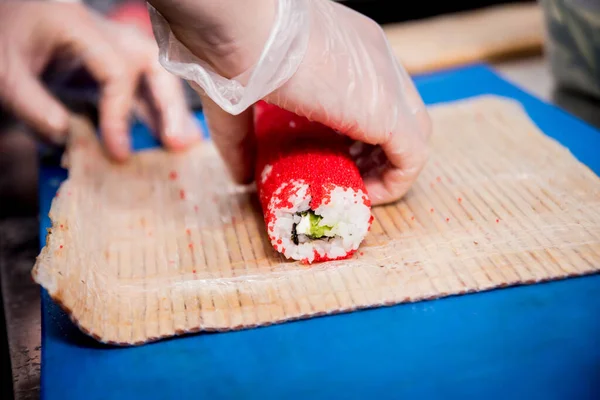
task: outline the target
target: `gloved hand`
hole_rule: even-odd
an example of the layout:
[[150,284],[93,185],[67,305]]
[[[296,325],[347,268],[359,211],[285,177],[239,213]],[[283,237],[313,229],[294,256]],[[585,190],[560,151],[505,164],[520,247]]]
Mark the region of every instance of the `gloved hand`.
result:
[[242,2],[235,0],[151,0],[150,12],[161,54],[160,59],[165,68],[190,82],[203,97],[203,104],[212,137],[237,182],[249,182],[253,177],[252,104],[261,99],[335,129],[360,143],[352,148],[359,167],[376,173],[364,175],[367,189],[374,206],[399,199],[406,193],[422,169],[427,159],[427,143],[431,130],[431,124],[424,105],[407,73],[398,63],[380,26],[366,17],[340,4],[327,0],[251,0]]
[[69,122],[67,109],[45,87],[39,77],[51,63],[62,73],[70,73],[83,66],[97,82],[100,88],[99,107],[100,131],[109,154],[118,160],[125,160],[130,153],[129,118],[131,111],[136,111],[139,117],[150,125],[169,149],[181,149],[200,138],[199,129],[186,105],[181,82],[158,64],[158,49],[154,40],[134,30],[109,21],[89,11],[82,5],[41,1],[0,1],[0,103],[46,138],[55,143],[64,142]]

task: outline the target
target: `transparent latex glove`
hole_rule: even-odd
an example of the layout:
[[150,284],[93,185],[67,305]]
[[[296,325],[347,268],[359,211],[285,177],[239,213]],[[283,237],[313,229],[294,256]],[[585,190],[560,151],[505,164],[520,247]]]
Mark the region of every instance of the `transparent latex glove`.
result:
[[211,136],[237,182],[246,183],[252,180],[254,160],[252,125],[253,104],[261,99],[332,128],[356,141],[351,150],[364,174],[368,192],[374,205],[396,201],[407,192],[426,163],[431,124],[424,105],[407,73],[395,58],[380,26],[368,18],[340,4],[327,0],[250,0],[242,2],[235,0],[151,0],[149,8],[156,38],[160,49],[160,62],[166,69],[188,81],[201,94]]
[[0,5],[0,101],[3,106],[25,122],[44,138],[56,144],[63,144],[67,135],[69,114],[65,105],[52,95],[39,77],[51,66],[56,75],[70,76],[83,68],[99,86],[98,108],[100,133],[108,154],[116,160],[125,160],[130,153],[129,121],[132,110],[158,134],[167,148],[181,149],[200,138],[200,132],[186,103],[180,80],[162,68],[158,62],[158,47],[153,39],[135,30],[107,20],[78,4],[41,1],[2,1]]

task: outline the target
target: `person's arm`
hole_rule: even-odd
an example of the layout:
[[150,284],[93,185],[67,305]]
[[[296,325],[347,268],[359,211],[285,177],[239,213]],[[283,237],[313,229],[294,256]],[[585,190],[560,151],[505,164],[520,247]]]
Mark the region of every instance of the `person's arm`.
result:
[[156,8],[168,22],[174,34],[180,41],[184,42],[195,55],[207,62],[220,73],[227,78],[235,77],[253,64],[263,48],[268,37],[274,20],[277,0],[254,0],[250,1],[228,0],[157,0],[148,2]]

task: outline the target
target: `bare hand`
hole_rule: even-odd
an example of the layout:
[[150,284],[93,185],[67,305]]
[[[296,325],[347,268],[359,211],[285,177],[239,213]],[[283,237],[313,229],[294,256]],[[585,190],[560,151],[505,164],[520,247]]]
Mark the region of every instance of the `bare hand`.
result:
[[125,160],[130,153],[129,120],[131,112],[135,111],[159,136],[166,147],[172,149],[181,149],[200,138],[199,130],[187,106],[180,80],[162,68],[157,61],[158,50],[154,40],[133,29],[107,20],[76,4],[31,1],[25,2],[0,2],[0,102],[10,111],[30,125],[41,135],[55,143],[64,142],[69,122],[68,110],[45,87],[39,77],[51,62],[69,71],[83,66],[98,84],[101,92],[98,102],[100,131],[108,154],[117,160]]

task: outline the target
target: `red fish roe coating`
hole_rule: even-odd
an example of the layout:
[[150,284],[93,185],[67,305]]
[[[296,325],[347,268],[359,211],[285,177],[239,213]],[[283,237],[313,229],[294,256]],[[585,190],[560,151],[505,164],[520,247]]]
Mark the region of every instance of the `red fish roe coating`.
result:
[[[276,208],[291,208],[290,196],[300,190],[292,184],[299,179],[309,185],[308,194],[311,198],[310,207],[314,210],[322,204],[328,204],[330,200],[330,191],[336,187],[348,188],[365,193],[361,198],[357,197],[356,201],[362,201],[367,207],[371,206],[362,177],[355,163],[348,152],[350,142],[348,138],[321,124],[261,101],[255,105],[255,133],[257,144],[257,156],[255,180],[262,208],[265,215],[266,226],[275,216],[267,209],[274,195]],[[282,241],[274,238],[270,227],[270,239],[275,249],[279,251]],[[315,249],[313,262],[327,261],[331,259],[320,255]],[[351,257],[355,251],[351,251],[344,256],[335,259],[345,259]],[[373,219],[371,215],[369,226]]]
[[355,254],[356,250],[352,250],[347,253],[346,255],[334,258],[332,258],[325,256],[321,256],[315,249],[314,254],[314,258],[312,262],[310,262],[306,259],[302,260],[303,265],[304,264],[308,264],[321,262],[326,261],[336,261],[348,259],[352,257]]
[[[357,166],[351,158],[348,149],[348,138],[323,125],[261,101],[255,106],[255,132],[257,143],[256,181],[262,207],[266,211],[269,202],[275,191],[284,183],[296,180],[303,180],[310,185],[311,208],[316,209],[323,201],[328,202],[328,193],[335,186],[345,187],[366,192],[365,186]],[[294,189],[290,184],[279,196],[283,207]],[[262,174],[266,165],[271,168],[264,181]],[[361,200],[370,208],[370,200],[365,196]]]

